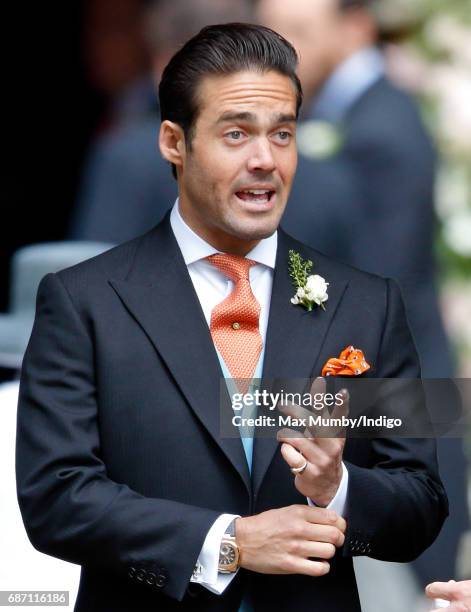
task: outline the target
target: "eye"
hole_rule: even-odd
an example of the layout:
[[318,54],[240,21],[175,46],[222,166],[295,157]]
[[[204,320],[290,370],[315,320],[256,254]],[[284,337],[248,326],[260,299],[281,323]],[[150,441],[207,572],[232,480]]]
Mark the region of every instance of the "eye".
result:
[[280,140],[284,142],[285,142],[289,141],[291,137],[291,133],[287,131],[279,131],[277,134]]
[[241,140],[241,139],[243,135],[241,131],[239,130],[232,130],[226,134],[226,138],[227,137],[232,140]]

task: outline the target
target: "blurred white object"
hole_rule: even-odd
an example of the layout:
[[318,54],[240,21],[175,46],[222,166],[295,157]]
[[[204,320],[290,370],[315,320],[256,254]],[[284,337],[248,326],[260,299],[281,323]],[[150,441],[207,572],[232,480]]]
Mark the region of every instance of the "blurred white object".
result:
[[435,599],[434,602],[434,606],[436,609],[449,607],[450,606],[450,602],[442,599]]
[[20,368],[24,352],[26,348],[33,325],[37,289],[41,280],[46,274],[66,268],[97,255],[113,246],[112,244],[95,242],[67,241],[61,242],[36,244],[24,247],[16,251],[12,259],[11,269],[10,306],[8,314],[0,314],[0,366],[16,369]]
[[[80,573],[80,567],[43,554],[35,550],[27,538],[17,501],[15,475],[15,452],[16,418],[19,384],[16,382],[0,385],[0,489],[1,493],[0,510],[0,583],[2,591],[69,591],[69,606],[60,607],[64,610],[73,610],[78,588]],[[41,611],[57,610],[57,606],[42,606]]]
[[451,216],[444,224],[443,235],[449,247],[457,253],[465,257],[471,257],[471,210]]
[[353,557],[355,573],[359,594],[362,612],[404,612],[414,612],[422,608],[424,597],[422,589],[420,588],[409,564],[403,563],[394,563],[379,561],[365,556]]

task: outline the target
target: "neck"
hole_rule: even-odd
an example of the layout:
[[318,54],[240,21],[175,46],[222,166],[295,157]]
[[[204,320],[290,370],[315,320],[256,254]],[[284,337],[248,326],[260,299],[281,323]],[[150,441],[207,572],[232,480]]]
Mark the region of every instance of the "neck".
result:
[[216,227],[212,228],[207,226],[202,222],[198,218],[191,209],[191,207],[186,206],[180,197],[179,202],[179,212],[183,220],[193,232],[199,236],[203,240],[219,251],[225,253],[243,256],[247,255],[260,241],[260,239],[249,240],[245,240],[235,236],[225,233]]

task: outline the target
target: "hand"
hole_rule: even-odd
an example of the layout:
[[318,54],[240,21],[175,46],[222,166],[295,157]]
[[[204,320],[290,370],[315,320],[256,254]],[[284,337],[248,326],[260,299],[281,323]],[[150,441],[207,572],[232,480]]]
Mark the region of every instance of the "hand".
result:
[[[271,574],[302,574],[312,576],[321,576],[329,573],[330,565],[326,560],[335,556],[336,548],[344,545],[346,522],[333,511],[301,505],[295,505],[287,507],[271,510],[253,516],[236,519],[235,525],[236,539],[241,554],[240,561],[241,567],[260,573]],[[315,558],[320,560],[310,560]]]
[[[342,478],[342,460],[346,437],[343,428],[339,427],[328,430],[333,437],[315,437],[318,432],[315,427],[306,427],[303,434],[287,429],[278,432],[278,440],[282,442],[281,451],[283,458],[291,468],[301,467],[307,460],[307,467],[302,473],[295,476],[294,483],[298,491],[303,495],[311,499],[319,506],[327,506],[335,496]],[[349,406],[348,393],[345,389],[341,391],[343,403],[335,406],[331,415],[325,406],[321,411],[314,411],[324,418],[342,418],[343,415],[347,416]],[[288,407],[279,407],[279,411],[299,419],[306,419],[309,423],[309,416],[313,417],[313,412],[299,406],[292,404]],[[310,392],[311,396],[321,393],[325,396],[326,384],[325,379],[320,377],[313,382]],[[327,431],[323,428],[324,436]]]
[[[458,582],[451,580],[448,582],[438,582],[432,583],[427,586],[425,591],[428,598],[433,599],[443,599],[451,602],[451,606],[445,609],[451,612],[471,612],[471,580]],[[433,612],[440,612],[440,610],[436,610]]]

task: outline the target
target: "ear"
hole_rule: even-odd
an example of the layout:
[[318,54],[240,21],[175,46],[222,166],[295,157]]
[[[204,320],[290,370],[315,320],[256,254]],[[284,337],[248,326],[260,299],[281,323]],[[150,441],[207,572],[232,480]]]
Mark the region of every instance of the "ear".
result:
[[159,147],[162,155],[167,161],[181,168],[185,160],[186,153],[185,138],[183,130],[179,124],[166,120],[161,123],[159,138]]

